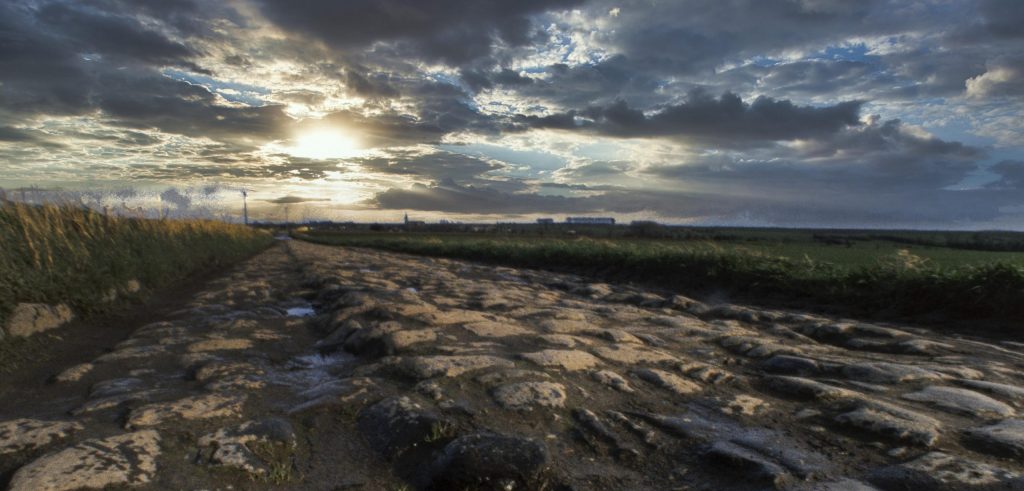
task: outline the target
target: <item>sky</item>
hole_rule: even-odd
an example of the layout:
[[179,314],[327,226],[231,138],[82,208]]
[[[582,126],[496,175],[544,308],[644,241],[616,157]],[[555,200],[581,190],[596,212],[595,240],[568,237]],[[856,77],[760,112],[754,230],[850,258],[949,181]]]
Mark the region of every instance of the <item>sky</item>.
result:
[[234,219],[241,213],[241,190],[246,189],[254,218],[279,219],[287,206],[292,218],[396,222],[406,213],[419,220],[498,221],[585,215],[703,225],[981,229],[1024,229],[1024,0],[432,0],[5,0],[0,3],[0,187],[13,197],[19,187],[111,206],[211,213]]

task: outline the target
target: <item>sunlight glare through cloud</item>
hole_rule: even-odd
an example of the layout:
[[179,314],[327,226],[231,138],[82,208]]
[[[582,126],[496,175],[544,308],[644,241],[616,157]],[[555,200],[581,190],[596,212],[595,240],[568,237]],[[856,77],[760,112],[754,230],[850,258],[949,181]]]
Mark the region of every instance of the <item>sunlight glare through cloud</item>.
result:
[[325,159],[353,157],[360,153],[360,149],[356,140],[350,135],[338,129],[332,128],[319,128],[303,133],[295,138],[295,144],[285,149],[288,154],[298,157],[314,159]]

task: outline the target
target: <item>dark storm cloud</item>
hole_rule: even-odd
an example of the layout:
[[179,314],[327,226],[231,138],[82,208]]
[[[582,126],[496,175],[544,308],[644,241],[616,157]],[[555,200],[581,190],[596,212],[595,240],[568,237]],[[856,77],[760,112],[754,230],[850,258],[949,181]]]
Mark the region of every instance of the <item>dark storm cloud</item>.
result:
[[443,0],[428,2],[416,0],[357,0],[342,2],[327,0],[260,0],[265,15],[274,22],[300,36],[310,35],[340,49],[365,48],[376,42],[395,43],[403,51],[426,60],[457,64],[465,63],[491,54],[492,45],[499,42],[514,46],[528,43],[536,35],[529,16],[547,10],[560,10],[581,4],[583,0],[523,0],[511,2],[503,0]]
[[[619,98],[633,106],[646,107],[671,100],[672,94],[703,86],[712,90],[750,91],[775,97],[829,95],[832,99],[861,98],[905,100],[917,98],[953,96],[963,92],[965,81],[984,73],[987,60],[1021,51],[1018,23],[1024,3],[1011,1],[939,3],[888,1],[840,2],[784,0],[694,0],[656,3],[609,0],[593,0],[583,7],[597,17],[615,6],[619,15],[607,21],[607,29],[595,33],[611,56],[593,64],[551,65],[544,71],[550,76],[531,85],[514,88],[524,95],[545,100],[564,108],[605,105]],[[870,43],[886,38],[896,48],[866,56],[850,45],[852,37]],[[811,59],[783,61],[796,51]],[[487,88],[487,82],[468,80],[469,86]]]
[[862,127],[849,128],[826,139],[809,141],[795,148],[770,148],[758,154],[747,153],[740,158],[719,155],[684,164],[657,167],[648,171],[659,177],[683,180],[715,181],[754,188],[769,181],[787,184],[790,192],[797,192],[803,187],[824,185],[847,192],[869,192],[910,186],[925,191],[934,191],[957,183],[977,168],[977,162],[986,155],[982,150],[955,142],[917,135],[897,120],[882,122],[874,119]]
[[656,94],[663,80],[660,72],[636,66],[636,58],[631,58],[621,54],[617,54],[594,64],[580,64],[572,66],[563,63],[559,63],[545,67],[546,78],[528,83],[502,84],[495,74],[490,75],[483,83],[477,82],[477,86],[484,88],[500,85],[505,88],[510,88],[523,96],[549,101],[553,106],[569,108],[609,104],[617,100],[625,100],[630,104],[647,106],[652,104],[664,102],[664,96]]
[[35,145],[45,147],[62,147],[60,143],[52,141],[44,134],[37,131],[17,128],[9,126],[0,126],[0,143],[5,142],[10,142],[25,145]]
[[631,8],[627,4],[617,19],[617,28],[613,37],[621,52],[632,59],[635,67],[665,73],[682,73],[713,69],[725,59],[801,45],[810,41],[839,40],[852,32],[863,33],[885,30],[893,24],[891,20],[876,15],[873,7],[882,2],[872,1],[834,3],[826,2],[779,0],[740,0],[729,2],[713,0],[695,0],[686,2],[665,2],[644,8]]
[[137,61],[149,64],[160,65],[181,66],[196,70],[202,70],[188,60],[196,55],[195,51],[180,43],[169,39],[159,32],[146,28],[133,16],[116,14],[88,8],[85,4],[63,3],[54,2],[43,5],[36,13],[36,18],[42,28],[58,34],[66,39],[79,53],[94,53],[104,56]]
[[978,10],[979,16],[971,22],[964,23],[953,35],[954,39],[969,42],[974,42],[994,40],[1012,40],[1024,38],[1024,33],[1020,28],[1024,21],[1024,4],[1015,0],[981,0],[978,4]]
[[361,74],[353,69],[345,70],[345,86],[358,95],[370,98],[393,98],[399,96],[399,91],[390,85],[387,75],[377,73],[368,75]]
[[593,107],[580,111],[541,117],[519,117],[518,121],[531,127],[567,130],[578,129],[618,137],[688,137],[728,142],[789,140],[827,136],[847,127],[859,124],[860,101],[851,101],[823,107],[798,106],[789,101],[760,97],[748,104],[732,93],[726,93],[717,99],[699,91],[693,91],[685,103],[660,108],[649,115],[638,109],[630,108],[623,100],[605,107]]
[[0,94],[0,103],[3,109],[10,111],[59,114],[74,114],[88,110],[88,88],[91,84],[90,76],[83,60],[63,41],[40,26],[29,9],[15,2],[0,2],[0,80],[3,84]]
[[[0,99],[3,109],[26,115],[101,113],[112,124],[141,129],[155,128],[170,133],[217,138],[252,136],[268,138],[287,121],[279,106],[245,108],[220,106],[213,94],[201,87],[170,79],[157,72],[159,67],[176,66],[204,72],[190,60],[198,53],[181,42],[170,40],[163,33],[146,26],[130,11],[102,10],[118,7],[131,8],[136,2],[101,1],[73,3],[49,2],[34,8],[18,2],[6,3],[0,7]],[[128,145],[153,142],[137,137],[121,142]],[[138,6],[145,12],[166,13],[157,6]],[[191,2],[179,2],[181,7],[194,6]]]
[[223,20],[235,25],[244,26],[245,22],[242,16],[227,2],[211,0],[80,0],[74,3],[88,6],[103,12],[153,19],[160,22],[168,29],[184,35],[207,37],[218,37],[214,28],[218,21]]
[[1004,160],[992,166],[990,170],[1000,175],[1000,179],[986,186],[992,189],[998,189],[1015,190],[1024,194],[1024,161]]
[[[663,2],[596,0],[585,5],[592,16],[601,16],[613,8],[618,8],[618,15],[607,21],[607,29],[596,33],[602,44],[609,47],[611,56],[594,65],[552,66],[548,71],[553,74],[550,86],[562,89],[548,94],[556,102],[568,97],[570,107],[605,103],[611,97],[642,105],[671,77],[686,77],[716,74],[724,62],[737,62],[778,52],[812,46],[821,47],[844,41],[851,36],[900,32],[918,19],[905,17],[898,21],[888,12],[877,9],[884,1],[845,2],[837,4],[820,1],[768,0],[738,0],[727,2],[715,0],[699,0]],[[547,83],[528,90],[529,94],[545,97],[536,90]]]
[[465,69],[460,71],[460,76],[463,82],[474,91],[493,88],[497,86],[504,87],[514,87],[532,84],[534,80],[508,68],[502,68],[495,70]]
[[890,120],[882,122],[876,117],[871,117],[867,125],[837,133],[830,138],[808,142],[797,154],[803,158],[830,158],[850,160],[871,158],[873,162],[886,165],[891,161],[899,161],[903,162],[921,159],[945,159],[972,162],[986,155],[982,150],[962,143],[914,133],[899,120]]
[[103,88],[97,86],[96,72],[115,70],[131,72],[153,66],[176,66],[198,71],[206,71],[192,62],[198,51],[168,37],[164,33],[142,23],[132,10],[114,9],[131,6],[115,2],[45,2],[38,5],[19,1],[0,3],[0,80],[3,84],[0,100],[6,110],[46,114],[78,114],[91,111],[93,93]]
[[[723,43],[718,42],[724,33],[714,33],[706,40],[715,44],[706,53],[712,54],[711,63],[721,60],[746,60],[739,66],[709,80],[713,83],[725,84],[735,90],[756,90],[761,93],[840,97],[844,94],[858,94],[878,100],[910,100],[932,97],[949,97],[962,94],[966,81],[986,73],[986,65],[999,65],[999,60],[1020,52],[1024,39],[1018,26],[1024,17],[1024,3],[1008,0],[937,4],[882,1],[874,2],[848,2],[849,10],[838,8],[814,9],[818,2],[789,2],[790,8],[779,8],[775,13],[764,11],[762,16],[740,15],[730,29],[738,27],[736,34]],[[890,46],[882,45],[883,50],[869,55],[858,51],[868,47],[848,46],[848,38],[889,36]],[[628,52],[630,66],[643,66],[646,56],[641,49],[650,33],[641,31],[633,35],[633,49]],[[810,59],[777,63],[771,61],[773,50],[811,49]],[[680,65],[675,74],[707,70],[707,65]],[[718,15],[715,8],[691,17],[691,23]],[[663,73],[665,65],[655,63],[641,73]],[[759,2],[770,11],[778,2]],[[768,60],[750,61],[750,55],[766,56]],[[636,15],[650,18],[651,11]],[[693,29],[684,20],[682,29]],[[920,35],[928,36],[917,41],[913,38]],[[885,49],[897,45],[900,49]]]
[[164,132],[217,139],[273,139],[283,135],[282,128],[293,121],[283,112],[283,106],[271,105],[256,107],[219,106],[216,96],[203,87],[153,74],[144,75],[138,78],[116,73],[100,77],[101,90],[96,97],[97,106],[109,120],[113,124],[135,128],[156,128]]
[[1014,0],[983,0],[981,4],[981,11],[984,17],[983,25],[993,36],[1012,38],[1023,38],[1024,34],[1020,28],[1024,21],[1024,5]]

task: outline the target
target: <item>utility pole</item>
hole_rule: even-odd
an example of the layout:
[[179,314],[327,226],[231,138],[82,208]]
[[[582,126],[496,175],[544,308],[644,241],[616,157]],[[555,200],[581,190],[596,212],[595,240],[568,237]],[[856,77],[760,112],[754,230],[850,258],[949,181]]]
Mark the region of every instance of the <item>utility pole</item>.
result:
[[249,223],[248,219],[247,204],[247,197],[248,193],[247,189],[244,188],[240,191],[243,197],[243,212],[244,224],[247,226]]

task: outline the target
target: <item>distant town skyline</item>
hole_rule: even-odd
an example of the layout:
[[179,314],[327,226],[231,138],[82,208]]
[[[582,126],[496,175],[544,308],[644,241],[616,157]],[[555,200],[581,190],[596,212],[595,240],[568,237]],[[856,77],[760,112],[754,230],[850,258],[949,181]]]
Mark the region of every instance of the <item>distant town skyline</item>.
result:
[[75,199],[97,206],[243,220],[243,189],[251,220],[276,220],[284,211],[314,220],[392,221],[407,211],[421,221],[533,221],[540,217],[600,216],[678,224],[1024,230],[1024,2],[1013,0],[686,0],[659,2],[643,0],[359,0],[340,2],[329,0],[10,0],[0,3],[0,189],[37,188],[37,195]]

